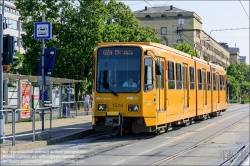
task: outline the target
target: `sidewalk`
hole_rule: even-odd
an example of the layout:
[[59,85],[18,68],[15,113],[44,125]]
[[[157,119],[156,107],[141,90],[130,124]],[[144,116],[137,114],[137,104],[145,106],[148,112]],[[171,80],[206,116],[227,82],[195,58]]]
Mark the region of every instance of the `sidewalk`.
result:
[[[20,137],[16,137],[15,145],[12,147],[12,138],[6,138],[3,144],[0,144],[1,150],[0,155],[2,151],[12,151],[29,150],[41,147],[48,145],[54,144],[67,141],[79,139],[84,137],[93,133],[92,126],[92,116],[90,111],[90,115],[79,114],[79,116],[71,117],[67,118],[55,119],[52,120],[52,126],[51,139],[49,136],[49,132],[38,134],[36,134],[36,141],[32,143],[32,135],[24,136]],[[19,123],[16,123],[15,131],[16,135],[32,133],[32,122],[23,122]],[[12,135],[12,123],[7,123],[9,124],[5,124],[5,136]],[[41,131],[42,127],[42,121],[36,121],[35,126],[36,132]],[[44,129],[47,130],[49,129],[50,121],[45,119],[44,124]]]

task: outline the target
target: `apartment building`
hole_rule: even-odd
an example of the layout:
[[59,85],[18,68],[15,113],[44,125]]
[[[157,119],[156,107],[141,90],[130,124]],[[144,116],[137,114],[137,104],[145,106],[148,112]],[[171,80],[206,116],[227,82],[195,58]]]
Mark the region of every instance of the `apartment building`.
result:
[[240,56],[239,61],[239,62],[247,64],[246,63],[246,56]]
[[226,44],[228,43],[220,43],[223,47],[229,51],[230,55],[230,63],[246,63],[246,56],[240,56],[240,49],[236,47],[230,47]]
[[[16,45],[15,47],[18,52],[23,53],[25,51],[22,46],[21,34],[25,33],[23,29],[22,28],[22,24],[19,18],[20,17],[19,12],[16,8],[14,4],[11,2],[5,1],[4,4],[5,5],[4,10],[4,21],[8,24],[8,28],[6,29],[4,29],[4,34],[10,34],[10,35],[15,37],[17,41]],[[2,15],[2,2],[0,5],[0,12]]]
[[[145,8],[134,12],[136,16],[140,21],[142,26],[154,28],[158,30],[158,37],[161,37],[163,40],[163,44],[167,45],[172,47],[174,43],[182,43],[184,42],[190,45],[200,53],[202,59],[213,62],[219,64],[224,67],[229,65],[229,59],[230,55],[228,50],[223,47],[215,40],[204,31],[202,29],[202,18],[194,12],[188,11],[181,9],[175,7],[171,5],[172,6],[150,7],[145,6]],[[182,30],[180,34],[177,30]]]

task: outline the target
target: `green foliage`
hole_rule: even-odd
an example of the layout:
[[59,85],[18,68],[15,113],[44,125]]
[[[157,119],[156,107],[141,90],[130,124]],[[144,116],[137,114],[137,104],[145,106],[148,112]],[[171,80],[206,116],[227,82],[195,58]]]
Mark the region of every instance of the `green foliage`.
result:
[[241,90],[242,98],[245,99],[250,99],[250,82],[244,81],[242,83]]
[[231,80],[230,81],[230,84],[229,97],[231,100],[237,99],[237,97],[239,93],[239,87],[240,87],[239,83],[235,78],[234,76],[228,75],[227,74],[227,79]]
[[[22,60],[22,68],[18,68],[19,73],[33,75],[37,75],[38,65],[40,58],[42,44],[41,40],[34,40],[34,22],[42,22],[41,12],[45,13],[45,21],[52,22],[53,30],[53,39],[49,40],[45,40],[46,48],[53,47],[57,48],[57,53],[54,73],[53,77],[57,77],[64,78],[82,80],[86,81],[85,83],[77,84],[75,89],[90,93],[91,91],[92,77],[91,68],[88,77],[84,79],[83,72],[84,65],[88,65],[91,67],[94,48],[101,42],[129,41],[154,42],[160,43],[161,39],[156,37],[157,31],[156,29],[141,27],[134,14],[128,6],[121,2],[117,3],[115,0],[111,0],[108,2],[97,0],[88,1],[84,0],[79,0],[78,2],[79,6],[72,5],[75,0],[63,0],[59,1],[51,0],[44,0],[38,3],[38,0],[21,0],[15,2],[16,8],[20,11],[22,26],[27,33],[22,35],[23,46],[26,51]],[[113,23],[111,18],[113,18]]]
[[230,95],[230,99],[236,99],[238,95],[239,98],[240,88],[240,81],[242,81],[241,90],[241,98],[244,99],[249,99],[250,97],[250,66],[246,65],[248,64],[240,63],[231,63],[227,68],[227,77],[229,78],[230,82],[230,91],[229,89]]
[[16,52],[15,54],[18,58],[18,60],[17,60],[12,64],[10,72],[12,74],[16,74],[18,72],[20,74],[27,74],[29,73],[27,67],[24,65],[23,64],[24,59],[25,59],[23,54],[19,53],[21,52]]
[[230,100],[229,103],[238,103],[238,101],[236,100]]
[[173,48],[177,49],[178,50],[186,53],[192,55],[190,56],[194,56],[200,58],[200,57],[199,53],[188,44],[184,42],[185,43],[181,44],[174,43]]

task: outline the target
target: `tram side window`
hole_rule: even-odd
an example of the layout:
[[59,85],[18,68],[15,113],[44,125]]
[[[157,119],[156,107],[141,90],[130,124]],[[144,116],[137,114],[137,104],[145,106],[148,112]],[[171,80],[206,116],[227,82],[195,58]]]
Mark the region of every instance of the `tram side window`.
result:
[[210,72],[207,72],[207,90],[211,90],[211,86],[210,83],[211,85]]
[[223,77],[224,76],[220,75],[220,91],[224,90],[223,85]]
[[202,71],[202,76],[203,74],[202,78],[203,76],[203,90],[206,90],[206,72],[204,71]]
[[202,90],[202,78],[201,69],[199,69],[197,70],[198,76],[198,90]]
[[190,90],[194,90],[195,88],[194,75],[194,68],[192,67],[189,68],[190,72]]
[[164,73],[165,69],[164,66],[165,66],[163,61],[161,61],[160,65],[161,63],[161,87],[160,85],[161,89],[164,89],[164,79],[165,71]]
[[213,90],[217,90],[216,84],[217,86],[216,82],[217,82],[215,73],[213,73]]
[[153,62],[152,58],[145,58],[144,65],[145,63],[145,69],[144,84],[144,91],[149,91],[153,89]]
[[168,64],[168,89],[175,89],[175,84],[174,69],[174,63],[171,61],[169,61]]
[[177,89],[182,89],[182,81],[181,68],[181,64],[177,63],[176,64],[176,82],[177,86],[176,84]]
[[220,89],[219,84],[219,74],[216,74],[216,85],[218,91]]
[[225,89],[226,91],[226,79],[224,79],[224,77],[226,77],[224,74],[223,78],[224,91]]
[[187,67],[186,66],[182,66],[183,76],[183,89],[187,89]]

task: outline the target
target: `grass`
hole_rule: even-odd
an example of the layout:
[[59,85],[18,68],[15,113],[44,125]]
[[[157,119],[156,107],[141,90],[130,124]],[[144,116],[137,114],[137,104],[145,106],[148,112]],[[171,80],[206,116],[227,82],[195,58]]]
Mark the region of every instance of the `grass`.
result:
[[31,122],[31,119],[29,118],[24,118],[26,119],[21,119],[20,122]]

